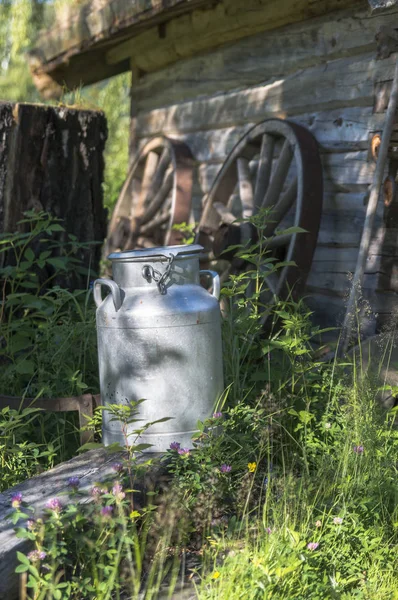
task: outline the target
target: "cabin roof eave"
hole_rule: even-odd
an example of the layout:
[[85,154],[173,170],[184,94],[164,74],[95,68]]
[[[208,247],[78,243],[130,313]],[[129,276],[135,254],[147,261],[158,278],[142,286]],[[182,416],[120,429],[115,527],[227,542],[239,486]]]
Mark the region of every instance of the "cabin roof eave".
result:
[[88,85],[125,71],[129,69],[129,61],[125,60],[115,64],[107,64],[106,53],[113,47],[156,25],[160,25],[171,18],[201,7],[214,3],[214,0],[137,0],[128,3],[123,0],[92,0],[87,4],[80,6],[68,6],[58,14],[55,24],[50,31],[42,31],[35,46],[28,54],[28,58],[34,82],[43,96],[49,98],[59,96],[64,86],[70,89],[78,87],[81,83]]

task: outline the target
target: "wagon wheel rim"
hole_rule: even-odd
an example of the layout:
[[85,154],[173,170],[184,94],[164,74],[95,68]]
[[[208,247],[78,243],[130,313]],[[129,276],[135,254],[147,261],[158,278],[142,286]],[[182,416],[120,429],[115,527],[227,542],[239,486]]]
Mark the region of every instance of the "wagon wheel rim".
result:
[[[262,303],[272,304],[277,297],[285,299],[291,294],[294,298],[303,290],[316,246],[321,214],[323,189],[322,168],[317,143],[311,133],[296,123],[278,119],[270,119],[255,126],[235,145],[220,170],[207,197],[202,216],[198,228],[197,239],[216,259],[230,245],[254,241],[257,234],[253,225],[247,222],[236,224],[236,215],[231,207],[234,191],[237,186],[242,216],[246,218],[257,214],[261,207],[269,209],[273,223],[268,223],[264,230],[264,242],[268,250],[274,254],[283,254],[283,262],[294,262],[296,266],[285,266],[269,278],[264,276],[269,289],[261,298]],[[293,223],[288,225],[302,228],[306,233],[293,232],[284,236],[275,234],[278,227],[290,213],[294,214]],[[227,253],[228,269],[233,272],[239,272],[236,259]],[[254,159],[258,156],[258,167],[254,174],[251,170]],[[269,314],[265,312],[262,319],[264,324]],[[277,157],[277,148],[281,151]],[[220,275],[225,278],[225,271]]]
[[106,243],[104,249],[105,257],[112,252],[130,250],[136,248],[183,244],[185,240],[184,233],[173,227],[191,221],[191,207],[193,160],[189,149],[183,142],[160,136],[149,141],[142,149],[130,168],[109,222]]

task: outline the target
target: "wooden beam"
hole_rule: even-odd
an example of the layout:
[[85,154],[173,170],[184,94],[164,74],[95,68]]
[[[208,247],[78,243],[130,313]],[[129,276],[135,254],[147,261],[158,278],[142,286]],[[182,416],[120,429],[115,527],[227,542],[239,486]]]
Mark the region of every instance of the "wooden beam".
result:
[[[59,412],[79,411],[79,423],[80,429],[84,428],[93,414],[93,407],[100,405],[100,395],[84,394],[85,395],[60,398],[25,398],[0,395],[0,409],[6,407],[16,410],[21,410],[25,408],[39,408],[46,411]],[[82,445],[92,440],[92,432],[88,430],[84,431],[80,431],[80,442]]]
[[364,4],[359,0],[316,0],[299,0],[293,3],[289,0],[248,0],[244,3],[239,0],[224,0],[209,8],[196,10],[167,22],[164,28],[154,27],[108,50],[106,60],[109,65],[115,65],[132,56],[137,66],[145,72],[155,71],[179,60],[238,39],[263,31],[278,28],[294,22],[321,15],[334,10],[356,4]]

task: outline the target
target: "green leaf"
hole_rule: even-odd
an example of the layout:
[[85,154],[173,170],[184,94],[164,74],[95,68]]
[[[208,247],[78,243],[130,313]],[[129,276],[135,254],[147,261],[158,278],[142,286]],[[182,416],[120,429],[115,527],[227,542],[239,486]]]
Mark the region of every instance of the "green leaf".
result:
[[46,228],[46,232],[48,233],[53,232],[61,232],[65,231],[64,227],[59,224],[55,223]]
[[35,365],[33,361],[29,360],[23,360],[18,362],[17,361],[16,367],[15,369],[17,373],[21,374],[32,375],[35,371]]
[[77,451],[80,452],[91,450],[95,449],[104,448],[104,445],[101,443],[93,442],[89,442],[79,447]]
[[30,562],[26,555],[18,551],[17,552],[17,557],[20,562],[25,565],[30,566]]
[[15,573],[22,573],[28,571],[29,567],[30,566],[23,564],[21,564],[17,566],[15,570]]
[[25,257],[27,261],[33,262],[35,258],[35,255],[33,251],[29,246],[25,251],[24,254],[24,259]]

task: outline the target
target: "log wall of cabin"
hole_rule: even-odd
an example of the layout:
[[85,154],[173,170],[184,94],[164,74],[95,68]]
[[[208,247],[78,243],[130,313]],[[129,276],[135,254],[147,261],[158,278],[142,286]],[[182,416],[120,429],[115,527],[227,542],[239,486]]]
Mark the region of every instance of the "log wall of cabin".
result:
[[[366,202],[375,167],[369,151],[370,136],[383,128],[385,113],[375,111],[375,91],[380,83],[393,79],[395,57],[377,60],[375,36],[381,26],[398,22],[398,10],[371,16],[365,2],[359,6],[246,37],[203,54],[179,61],[162,69],[136,78],[132,90],[133,113],[132,134],[136,149],[154,135],[162,134],[186,141],[195,158],[194,202],[197,210],[227,154],[242,135],[256,123],[271,117],[287,118],[307,127],[318,141],[323,165],[324,185],[323,211],[317,248],[307,285],[307,302],[315,312],[314,318],[317,323],[328,326],[341,324],[350,282],[350,273],[354,272],[366,207]],[[373,312],[378,314],[379,327],[397,304],[398,282],[398,229],[384,227],[384,204],[380,201],[363,287]],[[369,334],[376,320],[371,317]]]

